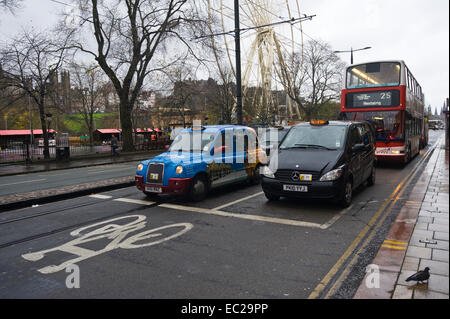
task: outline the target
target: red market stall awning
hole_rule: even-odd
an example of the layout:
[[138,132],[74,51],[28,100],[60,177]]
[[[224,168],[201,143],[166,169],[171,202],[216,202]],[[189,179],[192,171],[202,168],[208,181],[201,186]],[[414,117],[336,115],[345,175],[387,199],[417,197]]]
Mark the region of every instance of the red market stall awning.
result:
[[[0,130],[0,136],[13,136],[30,135],[30,130]],[[34,135],[41,135],[43,134],[43,130],[41,129],[37,129],[33,130],[33,132]],[[56,133],[56,131],[52,129],[50,129],[49,128],[48,133]]]
[[114,134],[121,133],[121,130],[117,129],[97,129],[97,131],[103,134]]

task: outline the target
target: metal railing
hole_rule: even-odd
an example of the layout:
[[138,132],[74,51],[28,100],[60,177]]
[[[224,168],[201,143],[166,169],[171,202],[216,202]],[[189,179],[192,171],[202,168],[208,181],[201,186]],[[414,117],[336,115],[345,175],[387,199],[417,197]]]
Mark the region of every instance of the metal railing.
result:
[[[15,142],[14,145],[0,150],[0,164],[15,162],[23,162],[38,161],[44,159],[44,147],[22,143]],[[112,148],[109,142],[98,145],[92,145],[86,144],[63,146],[58,145],[49,147],[50,157],[52,159],[57,159],[58,148],[59,149],[63,148],[68,149],[70,157],[75,157],[98,154],[104,154],[108,153],[112,154]],[[167,139],[162,139],[155,141],[150,141],[146,140],[138,141],[135,145],[135,149],[138,151],[155,150],[163,150],[165,146],[171,142]],[[122,142],[119,142],[117,152],[122,152]]]

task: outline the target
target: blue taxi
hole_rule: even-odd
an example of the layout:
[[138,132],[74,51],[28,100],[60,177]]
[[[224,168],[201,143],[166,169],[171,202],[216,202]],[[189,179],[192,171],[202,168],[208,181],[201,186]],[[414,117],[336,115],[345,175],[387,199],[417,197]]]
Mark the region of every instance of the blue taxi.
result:
[[255,130],[249,127],[236,125],[219,125],[215,126],[200,126],[183,129],[174,139],[168,151],[153,158],[139,163],[136,170],[135,182],[138,189],[151,198],[163,194],[188,195],[191,200],[196,201],[202,200],[207,194],[210,189],[227,184],[247,180],[255,184],[260,183],[260,176],[259,171],[260,167],[267,164],[267,156],[259,145],[258,138]]

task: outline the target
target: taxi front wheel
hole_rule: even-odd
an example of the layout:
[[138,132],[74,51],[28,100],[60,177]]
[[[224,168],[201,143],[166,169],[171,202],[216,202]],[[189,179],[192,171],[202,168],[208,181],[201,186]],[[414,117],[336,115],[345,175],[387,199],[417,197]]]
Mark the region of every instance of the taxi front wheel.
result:
[[376,170],[375,165],[373,165],[371,173],[368,179],[367,178],[368,186],[373,186],[375,184],[376,176]]
[[253,172],[253,174],[250,178],[250,184],[253,185],[259,185],[261,182],[261,176],[260,171],[261,165],[258,164],[255,168]]
[[206,196],[208,187],[207,184],[206,178],[204,176],[200,175],[201,176],[197,176],[193,179],[191,187],[189,193],[189,198],[193,201],[199,201],[203,200]]
[[343,197],[340,202],[341,206],[344,208],[346,208],[350,206],[352,201],[353,190],[353,186],[351,180],[347,180],[345,184],[345,188]]

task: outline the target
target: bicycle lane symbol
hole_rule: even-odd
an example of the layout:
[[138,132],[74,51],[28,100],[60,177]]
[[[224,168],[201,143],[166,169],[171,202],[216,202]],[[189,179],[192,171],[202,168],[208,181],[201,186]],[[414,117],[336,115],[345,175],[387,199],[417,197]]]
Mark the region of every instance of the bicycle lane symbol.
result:
[[[146,227],[146,217],[142,215],[130,215],[104,221],[80,228],[71,232],[70,235],[77,238],[60,246],[40,251],[23,254],[22,257],[29,261],[37,261],[42,259],[51,252],[60,251],[69,253],[79,257],[68,260],[58,265],[50,265],[37,270],[41,273],[46,274],[54,273],[64,269],[71,264],[75,264],[79,262],[119,248],[126,249],[133,249],[152,246],[175,238],[184,234],[193,228],[192,223],[180,223],[163,226],[141,232],[127,238],[126,237],[130,234]],[[112,240],[102,250],[93,250],[80,247],[80,245],[100,239],[107,239]],[[130,222],[124,224],[116,223],[125,221],[128,219],[135,219]],[[181,229],[171,234],[175,230],[181,227]],[[169,235],[163,233],[169,231]],[[139,243],[146,240],[149,242]],[[95,229],[92,228],[99,227]]]

